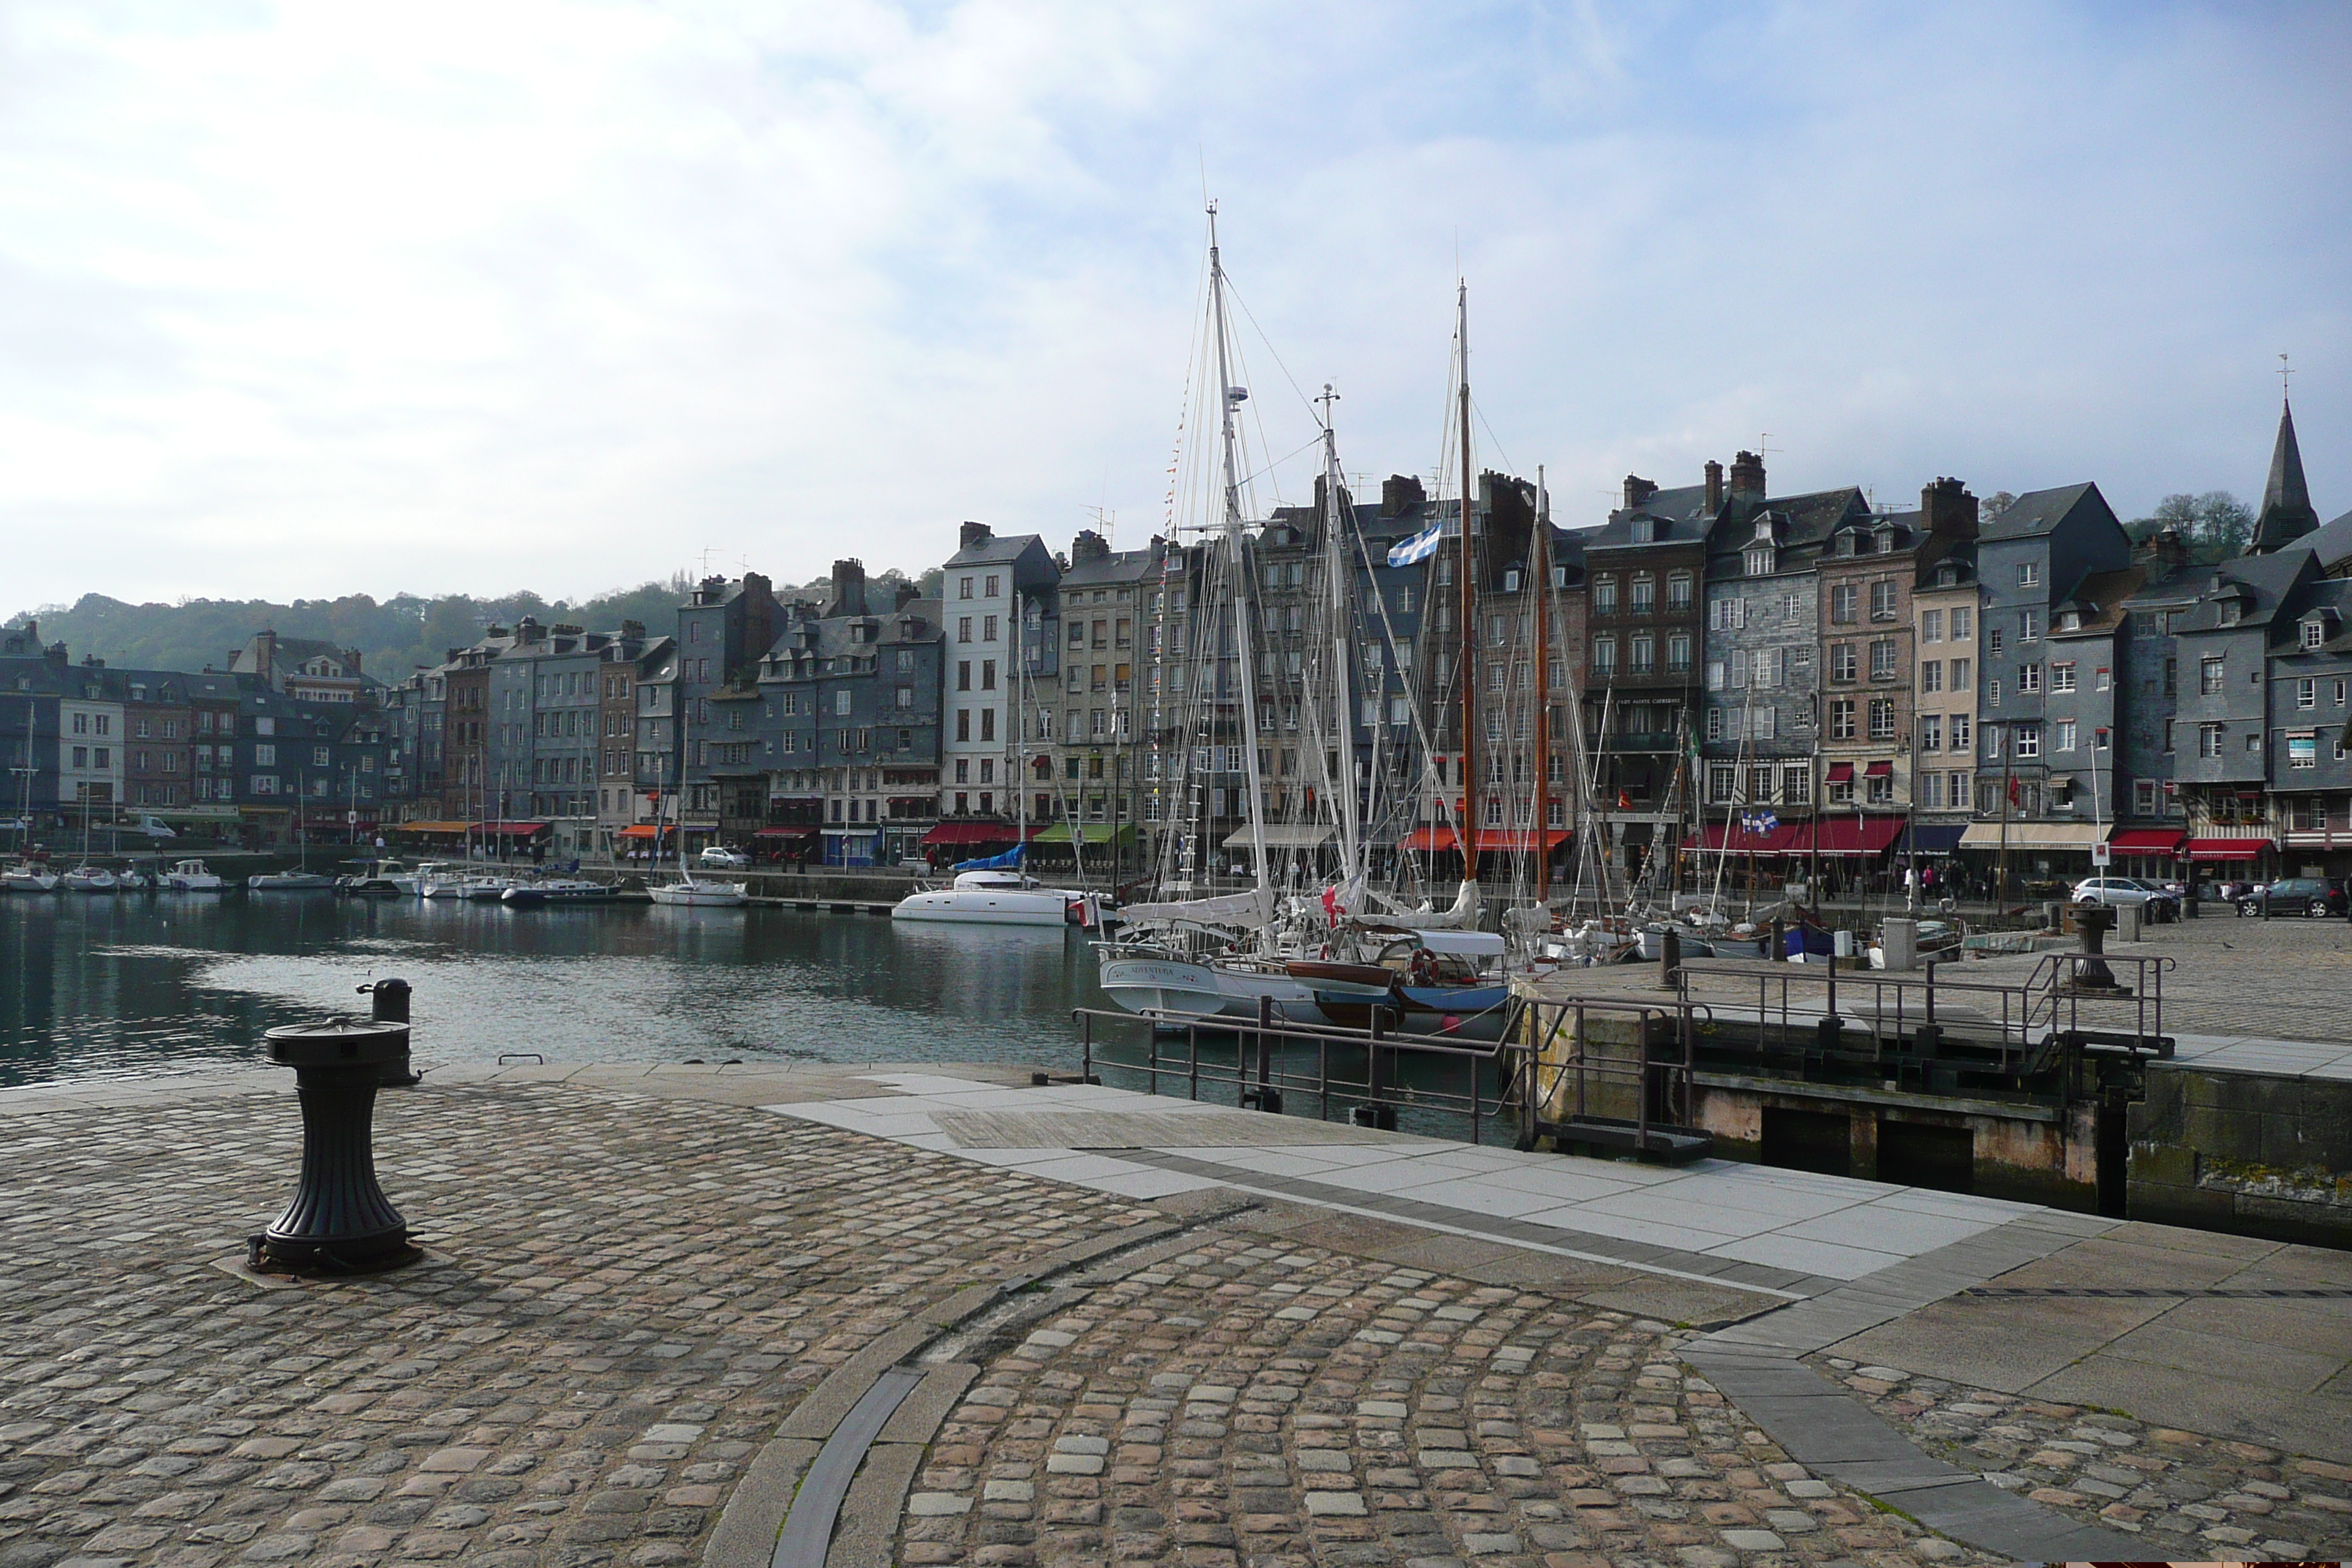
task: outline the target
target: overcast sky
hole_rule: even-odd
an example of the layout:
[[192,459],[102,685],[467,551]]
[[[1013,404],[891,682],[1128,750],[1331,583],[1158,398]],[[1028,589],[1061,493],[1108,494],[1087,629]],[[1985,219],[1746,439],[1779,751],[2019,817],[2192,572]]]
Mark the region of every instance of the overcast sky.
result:
[[[1242,300],[1255,406],[1276,457],[1313,438],[1301,387],[1336,382],[1343,464],[1373,476],[1436,463],[1456,272],[1468,279],[1484,460],[1551,477],[1556,518],[1597,521],[1626,471],[1677,484],[1766,433],[1776,492],[1855,482],[1909,505],[1931,477],[1957,473],[1982,494],[2095,479],[2126,518],[2173,490],[2260,491],[2278,410],[2277,353],[2293,353],[2298,428],[2322,517],[2352,502],[2352,5],[1586,5],[973,3],[271,5],[194,0],[0,2],[0,614],[97,591],[129,599],[532,589],[556,598],[722,563],[797,582],[855,552],[873,570],[935,564],[966,517],[1066,543],[1101,505],[1128,545],[1160,528],[1201,277],[1203,169]],[[1259,490],[1297,500],[1311,452]]]

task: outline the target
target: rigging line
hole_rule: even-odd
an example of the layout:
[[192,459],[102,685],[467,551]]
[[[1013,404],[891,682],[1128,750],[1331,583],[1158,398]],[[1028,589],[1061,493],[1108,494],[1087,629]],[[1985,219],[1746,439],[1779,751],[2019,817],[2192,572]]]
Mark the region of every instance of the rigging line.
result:
[[1282,358],[1272,339],[1255,321],[1244,299],[1239,294],[1228,273],[1226,282],[1226,290],[1229,298],[1241,308],[1242,313],[1267,348],[1277,366],[1304,405],[1313,411],[1315,402],[1300,386]]
[[1319,445],[1321,438],[1319,430],[1317,435],[1291,452],[1273,460],[1257,469],[1244,476],[1241,482],[1244,484],[1254,484],[1260,477],[1268,477],[1271,483],[1271,477],[1281,464],[1290,461],[1310,447]]
[[1471,400],[1473,410],[1481,427],[1485,429],[1499,458],[1503,460],[1505,472],[1516,472],[1516,467],[1509,459],[1491,425],[1487,421],[1478,399],[1474,395]]

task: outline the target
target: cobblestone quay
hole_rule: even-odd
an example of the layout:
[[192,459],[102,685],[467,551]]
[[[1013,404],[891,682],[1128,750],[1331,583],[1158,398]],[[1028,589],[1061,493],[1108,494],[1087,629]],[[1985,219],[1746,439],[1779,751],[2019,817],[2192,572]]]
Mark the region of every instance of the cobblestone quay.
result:
[[[720,1519],[759,1513],[760,1462],[828,1377],[954,1318],[950,1300],[1078,1250],[1104,1256],[1095,1270],[1034,1295],[1043,1314],[962,1344],[972,1363],[877,1518],[846,1520],[835,1563],[1505,1565],[1990,1563],[1794,1463],[1674,1353],[1685,1330],[1595,1303],[1622,1270],[1526,1272],[1510,1258],[1402,1263],[1400,1226],[1221,1193],[1149,1205],[756,1110],[762,1104],[877,1091],[870,1080],[637,1070],[567,1082],[450,1081],[385,1098],[376,1130],[381,1174],[430,1260],[393,1276],[296,1283],[237,1274],[245,1237],[284,1199],[299,1139],[283,1078],[247,1076],[205,1092],[68,1090],[0,1098],[0,1568],[317,1563],[673,1564],[709,1561]],[[2331,1478],[2294,1473],[2296,1501]]]

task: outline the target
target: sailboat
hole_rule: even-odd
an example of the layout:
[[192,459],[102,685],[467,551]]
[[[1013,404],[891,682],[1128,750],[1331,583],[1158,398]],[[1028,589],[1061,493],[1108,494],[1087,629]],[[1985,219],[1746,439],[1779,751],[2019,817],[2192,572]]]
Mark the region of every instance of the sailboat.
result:
[[[686,859],[682,832],[674,836],[679,880],[648,886],[648,896],[655,904],[667,907],[741,908],[748,903],[748,883],[698,880]],[[657,807],[655,839],[656,858],[662,836]]]
[[[247,889],[257,891],[295,891],[332,890],[336,885],[333,878],[325,875],[308,872],[307,853],[308,843],[306,819],[301,795],[298,794],[296,819],[296,836],[298,846],[298,867],[295,870],[249,876],[247,882]],[[298,775],[298,785],[304,781]]]
[[90,864],[91,805],[86,798],[83,802],[83,843],[80,863],[67,871],[58,881],[65,890],[86,892],[111,892],[119,890],[121,884],[114,872]]

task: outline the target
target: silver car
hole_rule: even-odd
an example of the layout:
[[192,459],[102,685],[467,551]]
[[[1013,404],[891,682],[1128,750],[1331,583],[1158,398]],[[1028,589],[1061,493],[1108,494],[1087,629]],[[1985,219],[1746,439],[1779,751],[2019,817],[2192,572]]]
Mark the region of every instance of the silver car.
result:
[[2177,905],[2178,897],[2156,884],[2127,877],[2095,876],[2079,881],[2072,890],[2071,900],[2079,906],[2116,906],[2155,903]]

